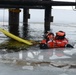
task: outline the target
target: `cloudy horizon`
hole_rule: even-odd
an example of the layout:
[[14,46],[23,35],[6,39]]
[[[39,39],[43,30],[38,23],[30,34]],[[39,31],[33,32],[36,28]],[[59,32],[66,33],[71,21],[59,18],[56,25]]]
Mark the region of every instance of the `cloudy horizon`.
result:
[[[63,22],[72,23],[76,23],[76,11],[72,10],[60,9],[52,9],[52,16],[54,16],[54,18],[53,22]],[[30,12],[30,17],[29,22],[44,22],[44,10],[43,9],[39,9],[33,10],[35,9],[30,9],[29,14]],[[8,15],[9,17],[8,12],[8,10],[4,9],[0,9],[0,14],[1,12],[0,17],[0,21],[4,22],[2,21],[8,21]],[[21,13],[20,11],[20,22],[22,22],[23,18],[22,20],[23,15],[22,11]]]

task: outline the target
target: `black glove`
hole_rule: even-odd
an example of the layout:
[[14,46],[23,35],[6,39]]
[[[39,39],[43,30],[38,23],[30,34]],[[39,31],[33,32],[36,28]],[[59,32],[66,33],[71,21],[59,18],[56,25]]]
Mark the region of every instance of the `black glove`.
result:
[[72,45],[68,44],[67,43],[66,48],[74,48]]
[[48,49],[48,48],[47,44],[42,44],[42,43],[39,45],[40,49]]

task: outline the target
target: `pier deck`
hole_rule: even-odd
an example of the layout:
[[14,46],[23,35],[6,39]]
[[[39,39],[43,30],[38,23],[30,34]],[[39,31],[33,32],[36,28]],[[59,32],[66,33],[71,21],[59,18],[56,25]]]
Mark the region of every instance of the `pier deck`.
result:
[[59,1],[45,0],[0,0],[0,8],[22,8],[26,7],[31,8],[45,8],[45,6],[75,6],[76,4],[76,2],[67,2]]

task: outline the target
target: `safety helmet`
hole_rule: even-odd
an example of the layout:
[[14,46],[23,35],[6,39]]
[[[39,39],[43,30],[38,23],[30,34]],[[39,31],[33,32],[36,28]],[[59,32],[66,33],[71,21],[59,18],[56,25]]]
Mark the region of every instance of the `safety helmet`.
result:
[[65,32],[61,31],[59,31],[55,34],[58,36],[65,36]]

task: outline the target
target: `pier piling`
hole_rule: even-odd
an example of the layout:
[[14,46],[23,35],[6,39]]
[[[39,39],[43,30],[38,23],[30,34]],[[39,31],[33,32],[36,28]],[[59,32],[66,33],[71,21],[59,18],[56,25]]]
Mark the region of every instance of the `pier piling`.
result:
[[18,32],[19,27],[18,29],[19,25],[19,14],[21,10],[19,9],[13,8],[15,9],[9,9],[9,31],[14,34],[18,36],[20,34],[18,33],[19,31]]
[[45,9],[45,15],[44,28],[44,32],[47,33],[45,32],[50,31],[50,23],[53,22],[53,16],[52,18],[51,13],[52,11],[51,6],[47,6]]

